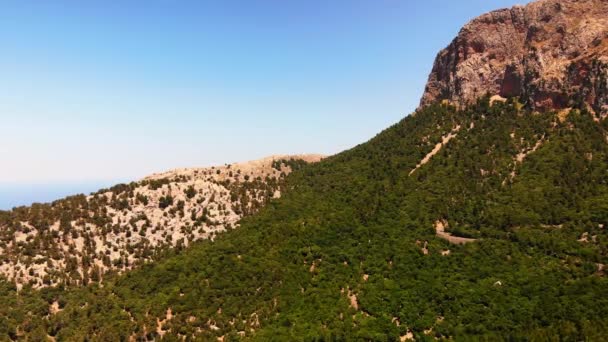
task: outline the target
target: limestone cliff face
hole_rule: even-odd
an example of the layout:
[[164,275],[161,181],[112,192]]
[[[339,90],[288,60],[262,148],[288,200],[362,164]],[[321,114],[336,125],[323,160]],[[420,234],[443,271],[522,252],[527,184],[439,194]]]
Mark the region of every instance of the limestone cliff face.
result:
[[608,0],[538,0],[527,5],[494,11],[479,17],[465,25],[449,46],[438,54],[421,101],[421,107],[435,102],[446,100],[459,105],[467,104],[486,94],[508,97],[519,97],[521,102],[535,109],[554,109],[570,107],[587,107],[599,115],[608,115]]

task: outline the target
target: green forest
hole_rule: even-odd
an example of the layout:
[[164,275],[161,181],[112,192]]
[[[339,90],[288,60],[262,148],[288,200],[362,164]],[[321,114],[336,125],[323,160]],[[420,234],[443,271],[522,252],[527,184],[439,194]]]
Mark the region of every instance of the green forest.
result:
[[[0,340],[59,341],[147,341],[151,340],[250,341],[399,341],[411,336],[418,341],[441,339],[496,341],[599,341],[608,337],[608,283],[603,266],[608,264],[608,120],[599,120],[585,110],[540,113],[525,109],[515,99],[491,104],[488,97],[464,109],[438,104],[420,110],[363,144],[314,164],[292,162],[295,171],[286,178],[282,198],[272,200],[256,214],[245,217],[238,228],[163,256],[132,271],[81,287],[59,286],[36,290],[26,286],[19,291],[9,282],[0,282]],[[477,240],[458,246],[436,236],[435,222],[447,221],[450,234]],[[424,164],[419,164],[450,132],[455,136]]]

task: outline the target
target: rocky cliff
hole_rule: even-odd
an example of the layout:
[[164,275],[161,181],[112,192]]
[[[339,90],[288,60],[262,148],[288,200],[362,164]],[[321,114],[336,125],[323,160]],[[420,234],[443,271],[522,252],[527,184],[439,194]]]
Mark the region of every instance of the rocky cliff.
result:
[[421,106],[445,100],[457,105],[471,103],[481,96],[519,97],[520,101],[531,108],[541,110],[574,107],[586,107],[598,115],[608,115],[608,0],[538,0],[527,5],[494,11],[481,16],[466,24],[450,45],[438,54],[421,101]]

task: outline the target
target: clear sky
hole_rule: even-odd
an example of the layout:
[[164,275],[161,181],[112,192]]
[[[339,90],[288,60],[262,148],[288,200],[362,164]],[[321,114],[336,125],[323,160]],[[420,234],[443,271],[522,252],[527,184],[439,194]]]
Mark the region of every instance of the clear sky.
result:
[[22,184],[87,183],[137,179],[151,173],[177,167],[202,166],[254,159],[273,154],[315,153],[332,154],[361,143],[415,110],[436,52],[448,44],[465,22],[483,12],[524,2],[511,0],[403,0],[211,1],[41,1],[5,0],[0,11],[0,188]]

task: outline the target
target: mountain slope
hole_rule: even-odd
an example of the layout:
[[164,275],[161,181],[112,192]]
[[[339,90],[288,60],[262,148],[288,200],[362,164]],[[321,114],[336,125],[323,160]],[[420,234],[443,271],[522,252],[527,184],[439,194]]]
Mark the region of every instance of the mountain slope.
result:
[[[606,122],[596,123],[590,113],[573,111],[566,116],[555,113],[535,114],[522,110],[516,100],[490,105],[487,99],[465,110],[433,105],[406,119],[364,144],[287,176],[287,191],[280,200],[273,200],[259,214],[242,220],[240,229],[194,245],[182,253],[105,282],[103,286],[72,290],[44,289],[37,298],[26,289],[18,294],[6,287],[3,300],[21,302],[20,309],[8,312],[7,330],[15,336],[51,335],[59,340],[81,340],[87,336],[104,340],[174,338],[270,340],[387,340],[434,337],[537,338],[559,335],[576,339],[597,339],[608,333],[608,282],[602,268],[608,261],[608,237],[604,226],[608,220],[608,192]],[[434,232],[437,221],[445,221],[452,236],[477,239],[464,245],[452,244]],[[421,166],[416,168],[450,134],[455,135]]]
[[208,168],[180,169],[150,176],[138,182],[118,185],[87,196],[83,195],[74,196],[48,204],[37,204],[30,207],[22,207],[0,214],[0,273],[20,288],[26,283],[35,287],[77,284],[86,284],[90,281],[101,281],[107,272],[122,272],[160,257],[167,248],[184,248],[194,241],[214,237],[217,233],[234,228],[242,217],[254,213],[270,199],[279,197],[285,176],[304,163],[318,161],[322,157],[314,155],[277,156],[255,161]]

